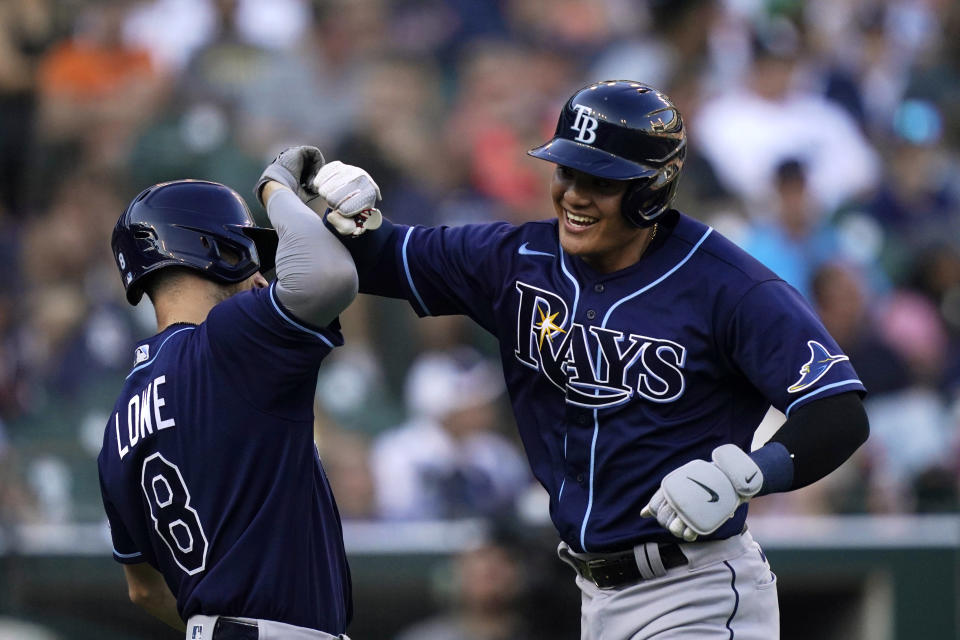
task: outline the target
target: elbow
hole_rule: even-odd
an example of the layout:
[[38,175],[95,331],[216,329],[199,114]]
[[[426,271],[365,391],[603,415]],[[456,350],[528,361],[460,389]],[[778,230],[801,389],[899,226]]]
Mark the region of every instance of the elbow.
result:
[[324,304],[317,306],[322,306],[328,315],[332,313],[334,317],[347,308],[357,296],[359,289],[359,279],[355,266],[350,262],[335,269],[325,275],[327,286]]
[[358,293],[359,281],[356,270],[351,262],[343,266],[325,270],[322,276],[315,279],[315,284],[308,289],[294,292],[278,287],[278,296],[283,304],[298,318],[315,326],[325,326],[335,318],[352,303]]
[[860,402],[859,407],[858,418],[855,422],[855,433],[856,445],[854,450],[858,449],[864,444],[865,444],[870,434],[869,421],[867,414],[862,402]]
[[137,584],[130,584],[128,587],[128,595],[131,602],[144,609],[149,610],[153,608],[160,599],[162,599],[162,595],[158,593],[153,589],[145,585]]
[[340,288],[345,302],[343,306],[344,309],[355,299],[359,291],[359,278],[357,270],[352,262],[347,265],[347,268],[343,269],[343,273],[340,278]]

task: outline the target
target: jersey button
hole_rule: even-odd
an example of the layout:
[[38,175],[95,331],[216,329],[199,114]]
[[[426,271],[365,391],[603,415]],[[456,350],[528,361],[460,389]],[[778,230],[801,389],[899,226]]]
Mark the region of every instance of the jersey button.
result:
[[581,425],[585,425],[587,424],[589,420],[589,416],[586,414],[581,414],[577,416],[577,423]]
[[604,285],[605,284],[599,283],[594,286],[594,291],[598,293],[602,293],[604,290]]
[[595,319],[596,315],[597,315],[595,310],[589,309],[591,310],[587,310],[586,315],[587,319],[591,320]]
[[581,473],[582,474],[577,474],[576,478],[576,482],[581,485],[583,485],[585,480],[585,476]]

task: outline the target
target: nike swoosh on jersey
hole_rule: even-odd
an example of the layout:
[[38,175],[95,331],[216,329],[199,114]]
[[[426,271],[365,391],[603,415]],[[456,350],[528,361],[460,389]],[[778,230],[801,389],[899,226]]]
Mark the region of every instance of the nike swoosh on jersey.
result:
[[720,499],[718,493],[711,488],[707,486],[693,478],[688,476],[691,481],[698,485],[706,491],[707,491],[710,496],[709,502],[716,502]]
[[757,471],[750,475],[750,476],[745,478],[745,482],[748,483],[752,481],[753,479],[757,474]]
[[541,256],[554,257],[554,254],[535,250],[528,248],[528,242],[525,242],[519,247],[518,252],[520,255]]

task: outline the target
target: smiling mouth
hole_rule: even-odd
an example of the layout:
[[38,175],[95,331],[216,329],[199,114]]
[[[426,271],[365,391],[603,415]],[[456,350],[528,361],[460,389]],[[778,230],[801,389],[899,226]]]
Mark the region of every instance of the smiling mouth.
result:
[[575,214],[566,209],[563,209],[566,221],[572,226],[581,228],[585,228],[597,223],[599,219],[593,217]]

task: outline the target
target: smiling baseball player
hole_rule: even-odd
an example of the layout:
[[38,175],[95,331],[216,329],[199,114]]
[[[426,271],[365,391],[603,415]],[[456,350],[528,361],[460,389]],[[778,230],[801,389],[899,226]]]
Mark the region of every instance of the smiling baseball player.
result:
[[[634,81],[596,82],[574,94],[561,111],[554,138],[529,154],[557,165],[550,190],[555,219],[518,225],[496,223],[456,227],[408,227],[382,220],[375,209],[349,216],[335,210],[326,216],[357,260],[361,292],[407,299],[419,315],[466,314],[496,336],[515,417],[533,472],[550,494],[550,513],[561,539],[559,556],[575,569],[582,596],[581,637],[585,640],[700,638],[769,640],[780,635],[775,576],[745,525],[748,500],[758,495],[800,488],[823,477],[845,461],[867,437],[868,427],[860,396],[865,391],[852,366],[803,298],[782,280],[713,229],[670,208],[683,165],[687,137],[680,113],[664,93]],[[317,174],[317,185],[376,189],[371,178],[359,168],[332,162]],[[753,433],[771,404],[788,416],[768,445],[748,454]]]

